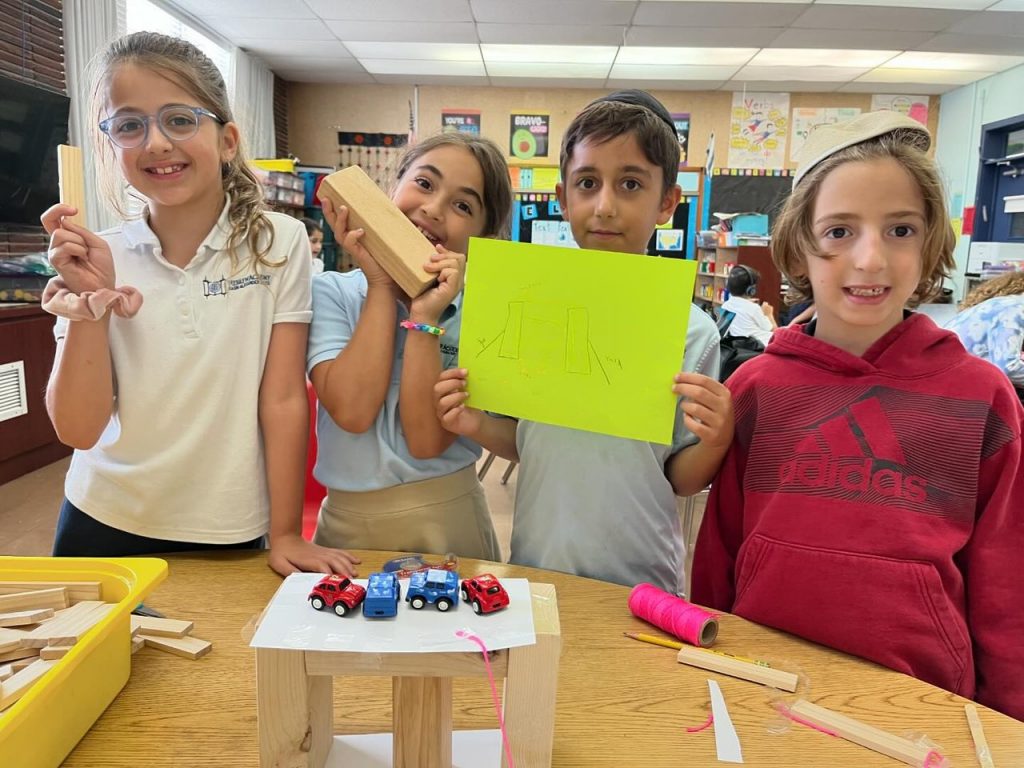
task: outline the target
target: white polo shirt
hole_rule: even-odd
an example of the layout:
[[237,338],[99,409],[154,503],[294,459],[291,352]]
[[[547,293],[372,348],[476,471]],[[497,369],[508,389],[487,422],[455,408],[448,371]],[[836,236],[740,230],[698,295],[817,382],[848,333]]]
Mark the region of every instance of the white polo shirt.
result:
[[[273,325],[282,322],[311,322],[310,249],[303,224],[287,215],[267,213],[275,234],[267,262],[284,262],[280,267],[253,266],[247,244],[238,249],[235,269],[225,249],[230,230],[227,208],[184,270],[164,260],[159,241],[144,219],[133,220],[100,234],[111,246],[118,284],[134,286],[144,295],[141,311],[131,320],[111,316],[109,340],[114,374],[115,401],[111,419],[94,448],[75,451],[64,489],[70,502],[102,523],[138,535],[177,541],[224,544],[248,541],[268,532],[269,499],[258,418],[258,396]],[[58,318],[54,336],[64,337],[67,321]]]
[[735,317],[727,331],[727,335],[737,337],[750,337],[756,339],[766,346],[771,339],[774,330],[769,319],[765,315],[760,306],[752,301],[736,296],[730,296],[722,305],[721,310],[735,312]]

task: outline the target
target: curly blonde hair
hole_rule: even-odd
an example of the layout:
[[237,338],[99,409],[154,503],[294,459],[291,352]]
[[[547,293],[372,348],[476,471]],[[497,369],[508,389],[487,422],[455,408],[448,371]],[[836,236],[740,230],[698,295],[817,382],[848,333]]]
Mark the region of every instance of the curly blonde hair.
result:
[[[95,151],[99,162],[101,192],[115,212],[123,218],[129,218],[127,186],[118,172],[113,147],[97,126],[106,110],[111,80],[120,66],[131,65],[143,67],[160,74],[186,90],[199,104],[217,115],[225,124],[234,121],[224,80],[214,63],[194,45],[181,39],[151,32],[137,32],[117,38],[93,63],[95,70],[92,97],[92,134]],[[237,250],[246,241],[253,256],[253,265],[277,266],[281,263],[268,261],[267,257],[273,245],[274,231],[265,213],[263,188],[250,167],[240,137],[235,156],[221,165],[221,177],[224,191],[230,198],[228,217],[231,226],[227,248],[235,267]]]
[[997,297],[1024,294],[1024,271],[1017,271],[984,281],[971,291],[963,300],[960,305],[961,310],[974,306],[988,299]]
[[820,162],[802,177],[787,200],[772,229],[772,259],[776,266],[786,277],[790,287],[786,297],[789,303],[814,298],[806,271],[807,260],[811,258],[833,258],[820,249],[812,227],[815,203],[822,184],[828,174],[843,163],[892,158],[911,175],[921,192],[925,209],[925,227],[921,279],[910,300],[911,305],[930,299],[940,292],[943,280],[951,275],[955,267],[953,255],[955,236],[946,208],[942,182],[935,163],[926,153],[928,136],[916,131],[895,130],[883,135],[840,150]]

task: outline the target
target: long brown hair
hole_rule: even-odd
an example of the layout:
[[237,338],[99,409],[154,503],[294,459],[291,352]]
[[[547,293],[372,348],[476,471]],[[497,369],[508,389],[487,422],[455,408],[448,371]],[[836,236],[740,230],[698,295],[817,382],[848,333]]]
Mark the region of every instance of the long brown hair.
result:
[[[201,51],[189,42],[153,32],[135,32],[115,40],[94,63],[95,70],[92,103],[94,148],[99,159],[101,191],[108,202],[122,218],[129,218],[124,183],[117,171],[113,148],[97,126],[106,111],[110,83],[118,67],[128,64],[143,67],[164,76],[187,91],[202,106],[214,113],[226,123],[234,121],[224,80],[214,63]],[[241,137],[234,157],[221,165],[221,177],[224,191],[230,198],[228,217],[231,226],[227,247],[233,262],[239,246],[246,241],[253,256],[253,264],[277,265],[265,259],[273,246],[274,231],[265,213],[263,188],[250,168]]]
[[1024,294],[1024,271],[1017,271],[986,280],[973,289],[963,300],[960,305],[961,310],[974,306],[990,298],[1005,296]]

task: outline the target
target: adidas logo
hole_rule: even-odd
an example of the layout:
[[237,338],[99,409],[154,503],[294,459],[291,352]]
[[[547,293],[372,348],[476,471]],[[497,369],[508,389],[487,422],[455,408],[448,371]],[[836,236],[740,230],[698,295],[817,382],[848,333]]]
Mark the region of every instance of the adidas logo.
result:
[[862,493],[873,491],[883,496],[918,503],[925,503],[927,484],[925,478],[885,466],[876,467],[877,460],[869,457],[835,457],[824,455],[799,456],[783,464],[780,469],[780,483],[785,486],[799,486],[805,488],[840,488],[849,492]]

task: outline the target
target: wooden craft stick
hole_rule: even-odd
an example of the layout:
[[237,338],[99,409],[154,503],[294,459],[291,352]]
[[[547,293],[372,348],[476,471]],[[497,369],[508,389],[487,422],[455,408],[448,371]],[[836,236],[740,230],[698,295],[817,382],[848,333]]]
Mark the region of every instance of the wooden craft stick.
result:
[[0,711],[4,711],[18,701],[36,681],[41,677],[52,667],[55,662],[49,661],[37,660],[24,669],[16,673],[0,684]]
[[73,645],[49,645],[39,650],[39,657],[43,660],[57,660],[61,658],[65,655],[72,649]]
[[17,592],[0,596],[0,612],[13,612],[27,610],[50,608],[55,610],[65,608],[69,606],[67,589],[62,587]]
[[394,204],[359,166],[352,166],[326,176],[319,187],[318,197],[330,199],[336,206],[348,206],[348,225],[350,229],[361,228],[365,230],[361,242],[378,263],[410,297],[415,298],[435,281],[435,277],[424,270],[422,265],[436,252],[433,244],[423,234]]
[[97,581],[37,581],[33,582],[25,581],[0,581],[0,595],[22,592],[27,592],[64,587],[67,591],[69,605],[86,600],[101,600],[102,584]]
[[212,643],[194,637],[188,636],[179,638],[147,635],[140,633],[137,637],[143,639],[146,646],[154,648],[187,658],[195,660],[209,653],[212,648]]
[[688,646],[684,646],[678,651],[677,660],[682,663],[708,670],[792,692],[796,690],[798,679],[797,674],[773,668],[765,664],[745,660],[721,652]]
[[20,611],[4,613],[0,614],[0,628],[18,627],[35,624],[55,616],[53,608],[46,608],[40,609]]
[[145,646],[145,642],[143,638],[135,636],[132,636],[131,643],[131,654],[133,655],[139,650]]
[[45,645],[73,645],[87,632],[117,605],[96,601],[83,601],[60,613],[57,617],[40,625],[29,634],[35,640],[46,639]]
[[965,711],[976,752],[980,765],[984,768],[994,768],[994,763],[992,759],[991,753],[976,706],[972,703],[967,703],[965,706]]
[[84,168],[81,148],[67,145],[58,145],[58,163],[59,197],[61,203],[72,205],[77,209],[77,213],[69,220],[81,226],[86,226],[85,205]]
[[894,735],[841,714],[800,699],[790,707],[790,712],[798,718],[862,746],[918,768],[925,765],[933,751],[928,747]]
[[181,638],[191,633],[194,623],[189,621],[143,616],[132,614],[130,618],[133,637],[138,633],[153,636],[160,636]]

